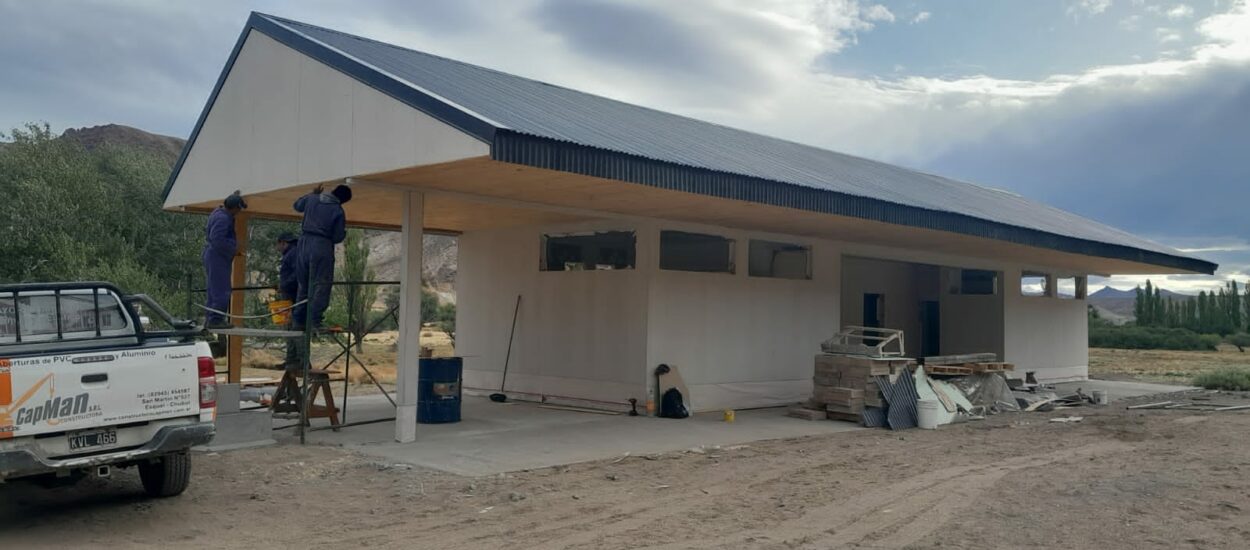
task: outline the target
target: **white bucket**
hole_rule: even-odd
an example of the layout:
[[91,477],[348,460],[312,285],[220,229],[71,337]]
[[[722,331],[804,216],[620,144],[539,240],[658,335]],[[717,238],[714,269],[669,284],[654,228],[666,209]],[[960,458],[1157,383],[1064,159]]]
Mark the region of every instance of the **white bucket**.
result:
[[1091,392],[1092,394],[1092,398],[1095,404],[1100,405],[1107,405],[1109,401],[1106,391],[1100,390],[1095,390]]
[[922,429],[936,429],[939,423],[940,414],[942,407],[941,402],[937,400],[921,399],[917,401],[917,417],[918,427]]

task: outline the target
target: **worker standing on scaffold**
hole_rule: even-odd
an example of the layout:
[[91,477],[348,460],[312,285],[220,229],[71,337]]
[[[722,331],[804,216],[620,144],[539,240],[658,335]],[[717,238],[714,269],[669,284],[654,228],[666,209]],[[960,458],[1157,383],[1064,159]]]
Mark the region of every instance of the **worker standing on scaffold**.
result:
[[[298,238],[294,233],[284,232],[277,239],[276,247],[281,256],[279,267],[279,278],[278,291],[281,297],[294,303],[298,294],[297,264],[298,260]],[[294,369],[300,367],[299,354],[299,345],[293,340],[287,340],[286,345],[286,354],[283,368]],[[288,328],[295,326],[294,316],[288,312],[286,324]]]
[[229,196],[209,215],[205,231],[205,244],[201,255],[206,277],[206,308],[206,327],[211,328],[223,328],[231,326],[225,316],[217,312],[227,311],[230,304],[232,264],[238,250],[234,222],[235,215],[248,207],[238,190]]
[[[325,312],[329,305],[334,272],[334,247],[346,238],[345,214],[342,206],[352,199],[352,191],[347,185],[338,185],[331,193],[323,193],[320,185],[311,193],[301,197],[294,202],[294,210],[303,213],[302,232],[298,246],[297,279],[298,285],[297,302],[309,301],[294,308],[295,330],[303,330],[304,323],[311,323],[314,329],[321,330]],[[310,277],[313,287],[311,294],[308,288]]]

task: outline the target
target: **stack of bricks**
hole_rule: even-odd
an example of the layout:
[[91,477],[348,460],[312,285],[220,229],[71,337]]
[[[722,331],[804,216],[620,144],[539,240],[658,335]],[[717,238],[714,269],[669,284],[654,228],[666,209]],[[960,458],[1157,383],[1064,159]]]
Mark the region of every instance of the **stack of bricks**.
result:
[[864,406],[884,407],[884,399],[873,377],[897,374],[909,366],[911,360],[900,358],[876,358],[860,356],[822,354],[816,356],[813,381],[813,396],[808,405],[812,408],[824,409],[828,419],[859,421]]

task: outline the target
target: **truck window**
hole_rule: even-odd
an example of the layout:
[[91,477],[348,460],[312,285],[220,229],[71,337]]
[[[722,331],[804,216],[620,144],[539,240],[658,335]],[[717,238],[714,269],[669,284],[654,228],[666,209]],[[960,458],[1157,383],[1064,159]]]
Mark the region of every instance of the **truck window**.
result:
[[[48,341],[56,339],[58,330],[57,304],[58,296],[51,292],[42,292],[32,295],[18,295],[14,304],[14,296],[0,297],[0,343],[14,343],[16,333],[20,329],[22,341]],[[96,329],[96,303],[89,290],[74,290],[61,293],[59,297],[60,307],[59,325],[63,339],[93,337]],[[98,297],[100,331],[103,335],[112,336],[128,329],[128,322],[118,298],[108,291],[100,290]]]

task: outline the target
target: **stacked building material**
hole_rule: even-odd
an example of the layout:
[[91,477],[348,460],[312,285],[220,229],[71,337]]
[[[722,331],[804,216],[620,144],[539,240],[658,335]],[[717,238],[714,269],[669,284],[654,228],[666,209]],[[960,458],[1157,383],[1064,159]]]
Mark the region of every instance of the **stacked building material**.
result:
[[860,422],[864,407],[882,407],[885,403],[880,389],[874,377],[896,375],[909,366],[912,361],[901,358],[884,358],[831,354],[820,354],[815,357],[812,398],[806,406],[810,409],[824,409],[828,418]]

